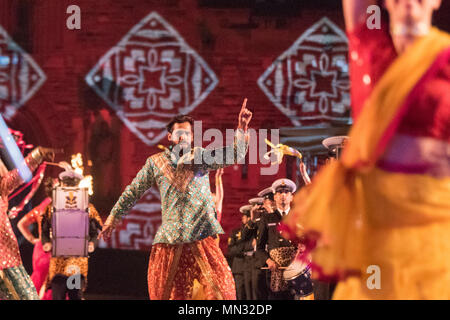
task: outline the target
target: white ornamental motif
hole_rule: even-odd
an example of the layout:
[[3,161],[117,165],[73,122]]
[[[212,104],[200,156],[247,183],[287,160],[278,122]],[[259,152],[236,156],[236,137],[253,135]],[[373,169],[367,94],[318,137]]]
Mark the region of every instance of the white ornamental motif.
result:
[[349,117],[350,103],[350,89],[348,59],[348,41],[344,32],[325,16],[299,37],[291,47],[287,50],[268,68],[258,80],[258,85],[277,108],[291,119],[292,123],[297,126],[306,121],[338,121],[347,122],[351,121]]
[[216,76],[206,63],[185,41],[174,28],[157,13],[152,12],[128,32],[119,43],[108,51],[88,74],[85,79],[89,86],[113,108],[126,126],[146,144],[150,146],[156,144],[165,134],[165,126],[170,118],[178,114],[188,114],[200,104],[216,86],[218,81]]
[[26,103],[30,99],[46,80],[46,76],[29,54],[28,54],[13,41],[5,30],[0,25],[0,111],[6,119],[11,119],[20,107]]

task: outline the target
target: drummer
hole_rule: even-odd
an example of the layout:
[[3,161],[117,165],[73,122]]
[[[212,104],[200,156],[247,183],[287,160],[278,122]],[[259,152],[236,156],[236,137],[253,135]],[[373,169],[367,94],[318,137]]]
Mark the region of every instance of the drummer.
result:
[[296,190],[296,186],[294,182],[288,179],[283,178],[275,181],[271,187],[274,194],[275,210],[271,213],[266,212],[261,215],[261,220],[258,226],[257,247],[258,255],[266,258],[265,262],[270,271],[269,288],[269,300],[295,300],[295,295],[288,288],[287,282],[283,280],[283,270],[279,267],[287,267],[293,260],[297,253],[297,246],[293,245],[290,241],[283,238],[277,228],[284,216],[289,214],[290,210],[290,206],[293,198],[293,194]]

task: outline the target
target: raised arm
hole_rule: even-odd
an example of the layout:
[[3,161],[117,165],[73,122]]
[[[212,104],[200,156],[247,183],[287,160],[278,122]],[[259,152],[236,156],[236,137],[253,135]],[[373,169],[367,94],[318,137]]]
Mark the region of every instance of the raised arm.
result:
[[216,171],[215,180],[215,186],[216,190],[215,195],[215,204],[217,215],[217,219],[220,223],[222,216],[222,211],[224,194],[223,187],[222,177],[223,173],[223,169],[222,168]]
[[131,184],[127,186],[111,211],[106,221],[102,231],[99,235],[98,238],[108,239],[116,225],[121,219],[134,205],[142,196],[155,182],[155,178],[153,170],[153,160],[149,157],[144,166],[133,180]]
[[40,240],[36,238],[35,238],[31,232],[30,233],[29,226],[32,224],[37,222],[35,215],[40,213],[36,213],[34,208],[33,209],[20,219],[18,223],[17,222],[17,227],[21,233],[27,241],[33,244]]
[[342,0],[346,30],[349,32],[353,31],[355,27],[365,22],[367,18],[367,10],[370,5],[375,5],[379,2],[376,0]]
[[237,128],[233,144],[213,149],[194,148],[195,155],[190,154],[184,155],[179,162],[185,167],[200,173],[205,173],[209,170],[217,170],[221,168],[241,162],[245,157],[247,153],[249,141],[248,126],[253,114],[247,108],[247,99],[245,99],[242,105],[239,115]]
[[307,185],[311,184],[311,181],[309,176],[307,172],[306,166],[302,160],[300,163],[300,172],[304,181],[305,185]]
[[[55,154],[56,150],[40,147],[36,147],[24,160],[30,171],[34,171],[40,164],[44,160],[53,161]],[[18,169],[15,169],[8,172],[0,178],[0,189],[5,197],[16,189],[24,182],[19,173]]]
[[44,213],[48,206],[51,202],[51,198],[47,196],[47,198],[43,200],[40,204],[31,210],[24,216],[21,219],[18,223],[17,226],[19,230],[22,234],[26,240],[33,244],[39,241],[39,239],[35,238],[29,229],[29,226],[34,223],[38,223],[39,221],[38,217]]

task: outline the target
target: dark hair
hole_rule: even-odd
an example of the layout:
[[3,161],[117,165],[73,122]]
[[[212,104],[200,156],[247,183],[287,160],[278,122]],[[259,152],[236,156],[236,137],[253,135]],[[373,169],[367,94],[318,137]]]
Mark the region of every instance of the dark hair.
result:
[[47,177],[44,181],[43,186],[44,184],[44,189],[46,196],[50,196],[52,195],[53,185],[53,178],[49,177]]
[[187,115],[178,115],[171,119],[171,120],[166,126],[167,131],[171,133],[172,133],[173,127],[175,123],[183,123],[188,122],[192,127],[194,124],[194,119],[191,117]]
[[71,177],[65,177],[61,179],[61,182],[65,185],[69,187],[76,187],[80,183],[80,179],[79,178]]

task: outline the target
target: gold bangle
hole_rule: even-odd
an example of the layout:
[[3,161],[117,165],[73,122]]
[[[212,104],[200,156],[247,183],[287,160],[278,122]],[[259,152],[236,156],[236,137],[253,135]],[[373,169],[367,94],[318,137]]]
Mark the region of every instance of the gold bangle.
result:
[[32,158],[36,161],[40,162],[42,160],[43,156],[43,154],[41,152],[39,147],[35,148],[31,153],[31,158]]

